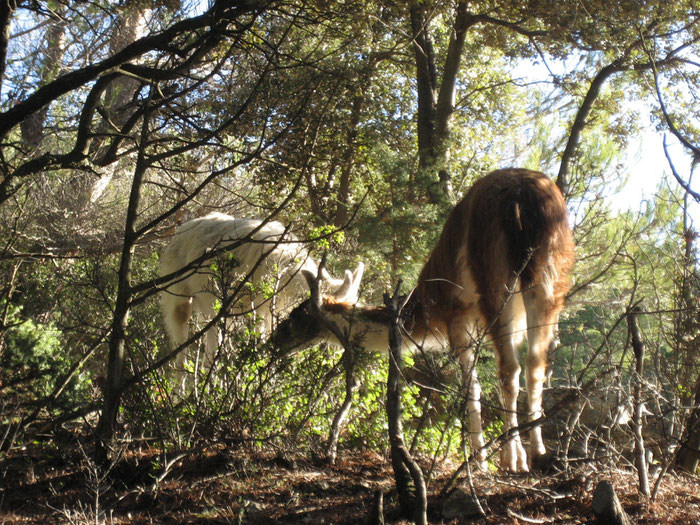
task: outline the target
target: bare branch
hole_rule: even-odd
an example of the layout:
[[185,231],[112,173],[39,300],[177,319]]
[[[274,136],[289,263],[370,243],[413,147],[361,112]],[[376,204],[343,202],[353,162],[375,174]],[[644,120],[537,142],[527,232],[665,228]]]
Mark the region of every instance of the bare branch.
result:
[[[664,152],[668,162],[669,166],[674,177],[679,184],[687,194],[693,197],[697,201],[695,202],[700,202],[700,193],[696,192],[691,189],[689,184],[683,179],[677,171],[674,164],[670,154],[668,148],[665,136],[664,135],[663,144]],[[696,156],[695,161],[700,158],[700,157]]]
[[[200,40],[206,43],[205,48],[207,50],[223,31],[229,23],[247,14],[257,12],[265,2],[236,2],[235,6],[226,6],[226,2],[216,2],[206,13],[176,23],[159,33],[141,38],[113,55],[99,62],[61,76],[52,82],[38,89],[26,99],[0,114],[0,137],[4,137],[6,133],[29,115],[57,98],[94,80],[111,69],[121,67],[147,77],[152,74],[158,74],[156,70],[132,65],[125,65],[130,61],[151,51],[167,49],[176,38],[208,27],[206,37]],[[192,56],[196,57],[200,56],[199,48]]]
[[595,76],[592,81],[581,105],[578,110],[575,118],[570,130],[568,140],[564,151],[562,155],[559,172],[557,176],[556,183],[564,195],[567,195],[569,188],[569,177],[570,167],[576,150],[580,141],[580,137],[592,108],[595,101],[598,97],[602,87],[609,77],[627,69],[616,62],[614,62],[602,68]]

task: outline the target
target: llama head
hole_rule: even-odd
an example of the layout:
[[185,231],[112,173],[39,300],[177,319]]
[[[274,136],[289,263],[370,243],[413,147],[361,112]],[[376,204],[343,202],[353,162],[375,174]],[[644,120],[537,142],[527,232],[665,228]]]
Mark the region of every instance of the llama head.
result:
[[358,301],[359,288],[364,270],[364,263],[359,263],[355,271],[346,270],[343,281],[329,293],[321,295],[319,291],[320,282],[325,279],[325,274],[323,269],[318,276],[308,270],[301,270],[311,291],[311,297],[292,310],[288,317],[277,326],[270,339],[272,344],[284,352],[289,351],[301,346],[308,346],[326,340],[332,340],[330,332],[321,322],[314,312],[314,308],[321,308],[325,304],[343,305],[349,309]]

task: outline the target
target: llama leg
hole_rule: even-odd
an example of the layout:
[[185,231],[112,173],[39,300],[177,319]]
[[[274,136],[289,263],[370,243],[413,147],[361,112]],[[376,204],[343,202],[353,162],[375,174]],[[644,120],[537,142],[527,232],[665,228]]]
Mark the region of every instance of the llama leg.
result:
[[460,363],[462,370],[462,383],[467,392],[467,404],[468,430],[472,454],[473,454],[477,465],[482,471],[487,471],[486,456],[486,451],[484,447],[484,441],[482,429],[480,395],[481,397],[481,389],[477,375],[475,357],[472,349],[468,348],[461,353],[460,358]]
[[[188,334],[188,326],[193,310],[193,305],[192,298],[173,295],[166,292],[163,296],[162,301],[162,310],[166,328],[172,343],[175,348],[180,346],[187,340]],[[174,364],[176,383],[182,388],[184,385],[184,372],[185,350],[183,349],[176,355]]]
[[[529,417],[531,421],[542,417],[542,398],[543,386],[546,376],[547,352],[554,333],[559,311],[547,295],[542,287],[535,287],[524,294],[525,307],[527,312],[528,338],[529,345],[527,359],[527,387],[529,406]],[[546,453],[540,426],[535,426],[530,433],[530,448],[531,462]]]
[[[520,387],[520,376],[521,368],[519,364],[518,347],[524,335],[524,308],[519,294],[515,294],[508,299],[502,310],[491,331],[491,338],[494,346],[498,373],[500,399],[504,412],[503,419],[505,432],[509,432],[518,427],[518,410],[517,403]],[[501,451],[501,467],[506,471],[516,472],[528,470],[527,455],[522,445],[519,433],[514,432],[506,442]]]
[[458,355],[462,372],[462,385],[466,389],[467,399],[468,430],[471,450],[477,465],[482,470],[487,470],[486,453],[482,429],[480,395],[481,397],[481,388],[478,380],[475,355],[472,346],[471,339],[467,333],[466,327],[461,323],[450,327],[449,337],[452,351]]
[[[509,323],[498,330],[494,335],[494,344],[496,348],[496,353],[500,396],[504,414],[504,431],[510,431],[518,426],[517,407],[517,402],[519,391],[519,381],[521,368],[518,361],[517,347],[513,335],[513,325]],[[528,471],[527,456],[519,435],[516,431],[506,442],[501,453],[501,465],[503,469],[511,472]]]
[[[205,337],[205,355],[203,360],[204,366],[209,367],[213,365],[217,350],[220,344],[218,327],[214,325],[207,330]],[[196,296],[195,300],[197,308],[204,318],[204,322],[208,322],[215,317],[216,313],[214,307],[216,296],[209,292],[202,292]]]
[[[519,390],[520,367],[514,345],[504,344],[497,351],[497,360],[499,384],[501,401],[504,412],[504,431],[510,431],[518,426],[517,407],[517,402]],[[506,442],[502,450],[501,459],[502,469],[513,472],[527,471],[527,456],[520,439],[519,433],[515,432]]]

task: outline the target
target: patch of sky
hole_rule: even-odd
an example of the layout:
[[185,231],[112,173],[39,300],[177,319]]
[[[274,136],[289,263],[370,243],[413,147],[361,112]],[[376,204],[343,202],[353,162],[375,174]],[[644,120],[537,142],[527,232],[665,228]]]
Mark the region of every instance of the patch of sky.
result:
[[[699,174],[693,179],[692,156],[668,130],[658,130],[650,114],[658,108],[658,102],[653,96],[642,100],[631,99],[621,103],[621,111],[636,112],[641,120],[649,123],[629,138],[614,170],[617,176],[604,193],[614,210],[622,212],[629,210],[642,212],[661,188],[669,188],[682,199],[685,193],[673,175],[666,152],[670,158],[677,173],[695,191],[700,193]],[[546,64],[541,61],[520,61],[514,65],[511,75],[527,84],[530,89],[536,89],[541,92],[544,100],[552,99],[560,79],[583,72],[584,60],[570,57],[565,60],[547,60]],[[563,112],[558,115],[553,115],[554,133],[566,133],[573,117],[571,113]],[[700,204],[688,197],[690,227],[700,224]],[[548,168],[551,175],[556,176],[560,152]],[[557,105],[561,106],[561,101],[551,109],[557,113]],[[664,140],[668,146],[664,152]]]

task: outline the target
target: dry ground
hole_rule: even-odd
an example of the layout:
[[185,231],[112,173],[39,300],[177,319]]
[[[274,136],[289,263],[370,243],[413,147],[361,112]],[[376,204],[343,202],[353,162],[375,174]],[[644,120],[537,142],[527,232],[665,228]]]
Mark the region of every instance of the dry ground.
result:
[[[406,523],[396,520],[392,486],[392,470],[387,458],[370,451],[342,451],[336,466],[329,466],[302,452],[282,456],[256,450],[213,445],[179,457],[174,453],[168,456],[169,465],[164,465],[158,451],[144,445],[131,447],[106,475],[93,466],[76,440],[63,443],[38,443],[0,456],[0,524],[96,523],[95,508],[100,511],[100,522],[110,524],[139,523],[181,523],[340,524],[363,523],[366,519],[375,493],[380,490],[385,493],[387,523]],[[441,503],[436,496],[457,465],[444,464],[435,468],[429,487],[431,496],[429,514],[431,523],[466,523],[499,524],[558,523],[575,524],[596,523],[591,508],[592,493],[599,480],[607,479],[613,482],[625,508],[635,524],[700,524],[700,480],[696,477],[668,473],[664,478],[657,499],[652,503],[639,502],[634,473],[617,470],[602,470],[591,464],[549,476],[515,476],[492,474],[475,474],[475,489],[488,514],[486,518],[445,521],[441,517]]]

